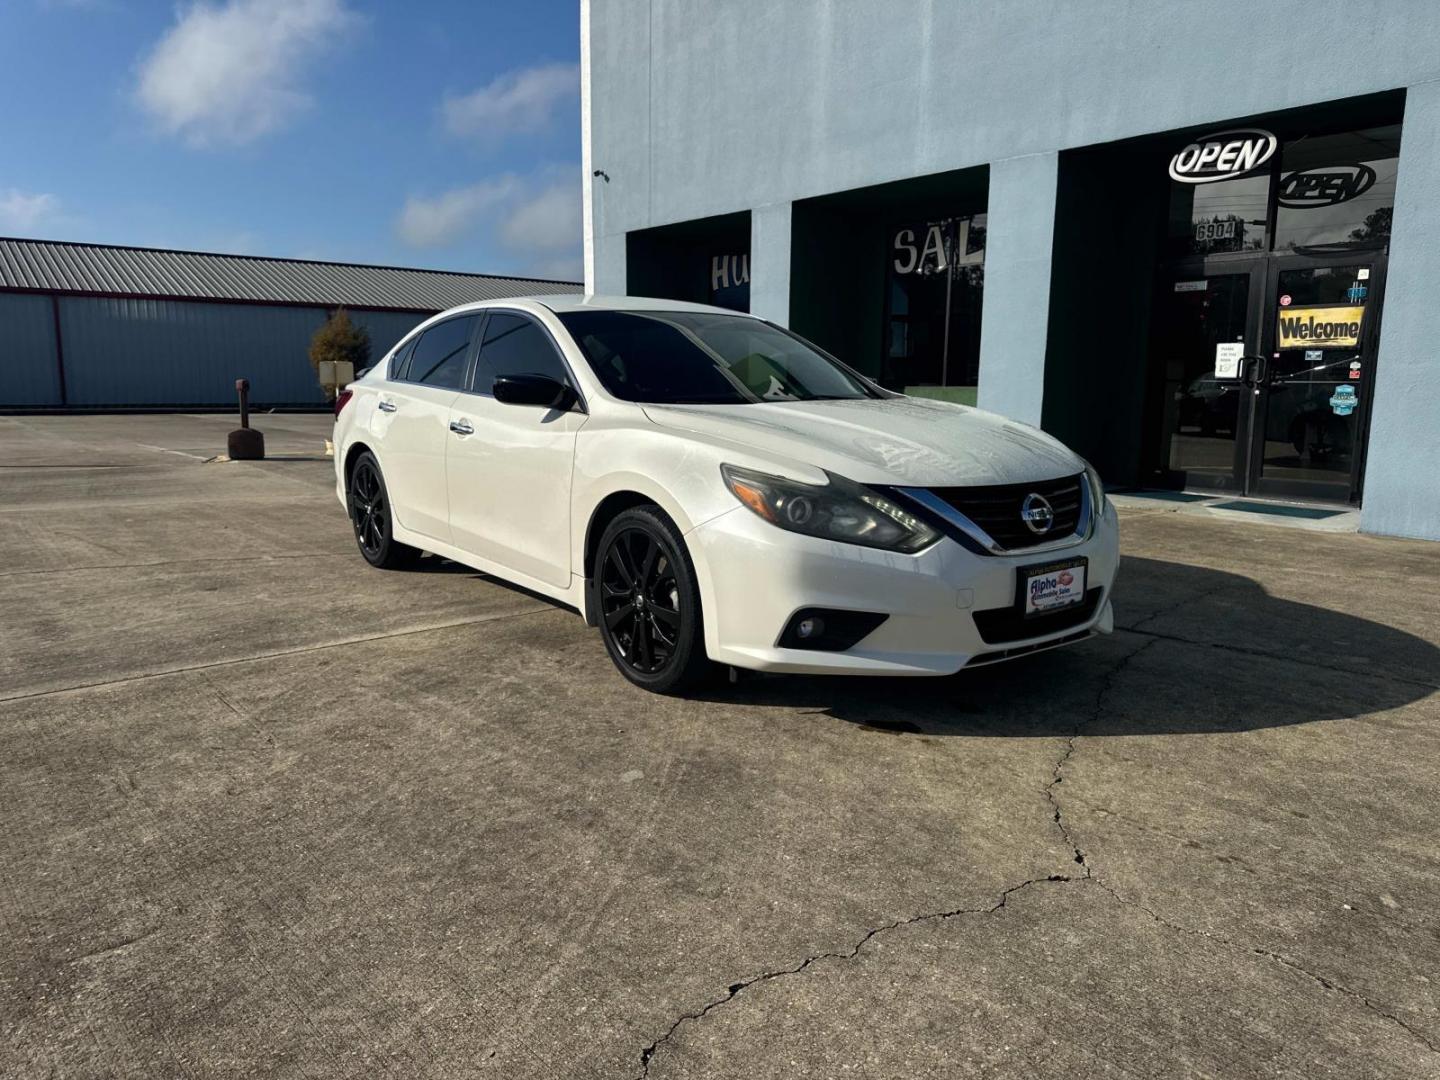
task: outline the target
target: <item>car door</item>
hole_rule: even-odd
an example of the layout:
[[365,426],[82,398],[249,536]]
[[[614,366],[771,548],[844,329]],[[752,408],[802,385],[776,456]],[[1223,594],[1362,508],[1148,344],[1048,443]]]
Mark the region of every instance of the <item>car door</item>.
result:
[[563,412],[546,407],[503,404],[493,398],[490,390],[496,375],[543,374],[576,386],[549,331],[528,315],[507,311],[491,311],[484,325],[470,391],[457,396],[450,409],[447,472],[452,542],[465,550],[553,586],[569,587],[571,576],[571,487],[576,433],[587,418],[578,408]]
[[445,542],[451,541],[445,459],[451,406],[465,383],[478,316],[469,314],[446,320],[427,328],[411,349],[407,366],[386,383],[379,396],[374,422],[387,489],[395,516],[406,529]]

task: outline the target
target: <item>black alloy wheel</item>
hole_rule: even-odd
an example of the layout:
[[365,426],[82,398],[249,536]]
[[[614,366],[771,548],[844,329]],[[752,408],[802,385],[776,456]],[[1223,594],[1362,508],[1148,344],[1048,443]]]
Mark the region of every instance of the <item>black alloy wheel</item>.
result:
[[420,554],[418,550],[393,539],[388,493],[377,460],[367,451],[360,456],[351,472],[348,490],[350,516],[361,555],[374,567],[393,569],[411,565]]
[[601,634],[616,666],[633,682],[654,692],[673,693],[696,683],[710,665],[704,648],[699,598],[694,572],[678,530],[656,507],[627,510],[610,523],[602,538],[595,569]]

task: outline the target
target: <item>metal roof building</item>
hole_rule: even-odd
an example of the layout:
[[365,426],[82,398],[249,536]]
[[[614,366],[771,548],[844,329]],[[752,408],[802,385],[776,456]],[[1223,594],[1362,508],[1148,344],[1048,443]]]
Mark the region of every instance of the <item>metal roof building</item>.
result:
[[372,355],[378,358],[412,327],[435,312],[466,302],[532,294],[582,291],[577,283],[418,269],[61,242],[0,238],[0,409],[160,407],[206,407],[233,403],[235,378],[248,377],[257,406],[319,406],[324,400],[308,360],[309,339],[335,308],[342,306],[371,334]]

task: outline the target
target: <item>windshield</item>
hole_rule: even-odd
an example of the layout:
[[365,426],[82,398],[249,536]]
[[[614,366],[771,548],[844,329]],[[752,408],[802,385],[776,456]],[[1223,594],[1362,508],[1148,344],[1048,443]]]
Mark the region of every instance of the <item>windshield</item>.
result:
[[642,403],[725,404],[877,397],[867,385],[836,362],[802,340],[757,319],[735,315],[686,312],[594,310],[559,314],[560,320],[578,344],[607,391],[622,399]]

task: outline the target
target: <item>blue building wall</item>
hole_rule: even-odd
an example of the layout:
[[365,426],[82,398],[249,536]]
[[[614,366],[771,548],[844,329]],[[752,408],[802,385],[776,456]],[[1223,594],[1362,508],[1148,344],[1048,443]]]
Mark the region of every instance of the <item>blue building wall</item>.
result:
[[1372,532],[1440,540],[1440,339],[1436,332],[1437,297],[1440,293],[1440,83],[1432,82],[1411,88],[1407,94],[1390,259],[1383,312],[1362,511],[1362,528]]
[[57,403],[60,399],[60,386],[55,345],[53,307],[48,296],[0,293],[0,402],[21,406],[40,406]]
[[989,165],[991,206],[1007,208],[1010,222],[991,217],[981,355],[980,401],[1032,419],[1042,415],[1045,375],[1043,324],[1049,299],[1045,282],[1035,281],[1054,231],[1053,156],[1067,150],[1402,88],[1408,93],[1395,218],[1395,236],[1377,373],[1363,520],[1365,530],[1440,538],[1440,367],[1427,326],[1440,285],[1440,247],[1434,235],[1440,200],[1437,162],[1440,5],[1436,0],[1391,0],[1359,7],[1349,0],[1157,0],[1119,5],[1112,0],[789,0],[783,3],[699,0],[586,0],[582,5],[588,290],[625,292],[628,232],[751,210],[751,290],[771,316],[784,310],[793,258],[788,238],[763,223],[783,219],[793,201],[899,180]]
[[[308,359],[309,340],[329,315],[323,308],[64,296],[59,298],[66,392],[64,404],[74,407],[227,405],[233,402],[235,379],[248,378],[256,405],[322,405],[325,400]],[[0,293],[0,408],[61,406],[52,303],[50,296]],[[426,314],[351,310],[352,319],[371,333],[372,356],[379,358]]]

